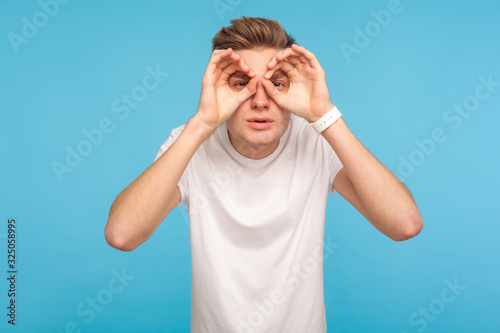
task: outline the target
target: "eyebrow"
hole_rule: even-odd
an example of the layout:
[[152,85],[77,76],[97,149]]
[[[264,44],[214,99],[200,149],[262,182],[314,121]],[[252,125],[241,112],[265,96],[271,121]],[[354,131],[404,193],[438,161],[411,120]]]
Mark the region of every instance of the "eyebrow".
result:
[[288,76],[283,70],[279,69],[276,71],[275,71],[270,79],[271,80],[283,77],[283,76],[287,78],[288,78]]
[[248,75],[241,71],[237,71],[235,72],[229,76],[231,77],[229,78],[236,78],[249,79],[250,77]]
[[[288,80],[288,75],[283,70],[279,69],[275,71],[270,79],[270,80],[274,80],[282,77],[286,77]],[[248,75],[241,71],[237,71],[232,74],[231,74],[229,78],[235,78],[246,79],[250,79],[250,77]]]

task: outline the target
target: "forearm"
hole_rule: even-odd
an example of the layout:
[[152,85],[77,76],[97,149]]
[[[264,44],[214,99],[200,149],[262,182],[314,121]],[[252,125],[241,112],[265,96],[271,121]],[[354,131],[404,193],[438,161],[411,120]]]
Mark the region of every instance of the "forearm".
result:
[[135,180],[120,193],[111,207],[105,232],[106,239],[111,246],[127,251],[132,250],[148,239],[161,222],[175,206],[179,200],[177,185],[190,160],[203,141],[214,131],[204,126],[194,117],[186,125],[183,131],[170,148]]
[[[341,190],[351,203],[378,229],[393,239],[400,240],[409,238],[415,235],[420,231],[422,224],[421,216],[411,195],[404,185],[367,150],[355,137],[341,117],[321,133],[332,147],[344,166],[344,170],[340,172],[334,183]],[[333,107],[326,82],[325,73],[316,57],[309,51],[294,44],[289,48],[275,55],[267,65],[268,70],[263,78],[270,80],[278,69],[286,72],[290,82],[284,85],[284,89],[279,90],[270,81],[262,80],[268,94],[284,109],[288,110],[296,115],[305,119],[310,123],[315,123],[328,113]],[[326,126],[329,120],[322,120],[322,124]]]
[[406,187],[381,163],[361,144],[349,129],[341,117],[322,133],[335,151],[343,165],[364,207],[372,219],[371,223],[382,232],[391,238],[397,240],[403,240],[418,234],[422,226],[422,218],[412,196]]
[[[106,241],[112,246],[129,252],[148,239],[161,222],[181,199],[177,185],[189,162],[198,148],[213,132],[219,125],[230,117],[242,102],[248,99],[255,91],[257,84],[257,79],[255,74],[243,60],[229,48],[224,50],[214,50],[211,57],[203,78],[199,107],[197,113],[186,125],[183,131],[169,149],[159,158],[117,197],[111,208],[105,232]],[[251,78],[245,88],[236,91],[228,85],[229,76],[239,70]]]

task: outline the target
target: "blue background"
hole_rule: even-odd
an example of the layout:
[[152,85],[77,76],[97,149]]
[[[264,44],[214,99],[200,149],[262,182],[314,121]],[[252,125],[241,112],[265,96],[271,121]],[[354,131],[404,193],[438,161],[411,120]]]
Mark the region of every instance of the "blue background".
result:
[[[232,18],[244,16],[262,16],[277,19],[297,41],[317,55],[325,70],[332,97],[350,127],[366,147],[406,183],[414,195],[424,219],[424,229],[418,237],[398,244],[377,231],[339,195],[329,198],[325,234],[340,245],[324,263],[326,308],[329,332],[500,332],[500,255],[499,162],[500,86],[494,86],[465,119],[445,120],[454,104],[471,103],[482,76],[500,82],[500,3],[496,1],[458,1],[402,0],[389,22],[377,23],[374,14],[391,7],[387,1],[296,1],[278,2],[238,0],[204,1],[70,1],[55,8],[52,1],[0,1],[1,198],[0,253],[0,332],[189,332],[190,309],[190,263],[189,228],[184,207],[174,209],[150,239],[130,254],[107,246],[103,234],[108,212],[116,195],[146,169],[173,128],[183,124],[196,112],[204,69],[210,55],[211,37]],[[17,326],[7,325],[7,219],[17,219]],[[127,115],[113,112],[112,102],[141,85],[149,67],[169,74]],[[95,129],[103,119],[109,119],[113,131],[104,134],[76,166],[58,177],[53,163],[66,164],[67,147],[74,149],[86,139],[82,131]],[[109,292],[116,273],[125,272],[128,278],[119,292]],[[21,43],[12,42],[14,34],[23,39],[26,21],[40,25]],[[87,302],[97,296],[107,304],[94,311]],[[434,129],[441,130],[441,142],[429,143]],[[446,283],[459,284],[462,289],[453,295]],[[342,47],[356,47],[358,52],[348,55]],[[370,33],[363,41],[358,29]]]

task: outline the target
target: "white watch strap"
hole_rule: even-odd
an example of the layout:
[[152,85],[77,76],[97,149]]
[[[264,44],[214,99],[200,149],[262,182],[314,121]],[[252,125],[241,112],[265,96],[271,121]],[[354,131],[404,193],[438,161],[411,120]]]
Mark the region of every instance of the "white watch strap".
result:
[[312,123],[311,124],[312,128],[319,134],[329,127],[330,126],[342,116],[341,112],[338,110],[336,106],[334,106],[331,110],[318,120],[316,122]]

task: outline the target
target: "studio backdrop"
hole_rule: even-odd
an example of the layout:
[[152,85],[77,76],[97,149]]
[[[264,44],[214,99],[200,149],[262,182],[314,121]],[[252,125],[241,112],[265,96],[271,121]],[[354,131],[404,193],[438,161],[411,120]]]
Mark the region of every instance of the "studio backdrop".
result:
[[[381,234],[338,194],[329,197],[325,226],[324,260],[307,269],[317,269],[324,264],[324,289],[329,332],[431,333],[500,332],[500,192],[500,133],[500,2],[492,0],[265,1],[261,0],[147,1],[1,0],[0,5],[0,161],[0,332],[189,332],[191,275],[189,221],[185,205],[174,209],[148,241],[131,252],[122,252],[107,245],[103,233],[114,197],[150,165],[172,129],[186,123],[197,111],[202,77],[211,53],[211,38],[232,19],[247,16],[274,18],[302,45],[314,53],[324,68],[333,103],[340,109],[349,128],[370,151],[409,187],[422,213],[425,227],[417,237],[398,243]],[[273,313],[258,307],[248,322],[257,323]]]

